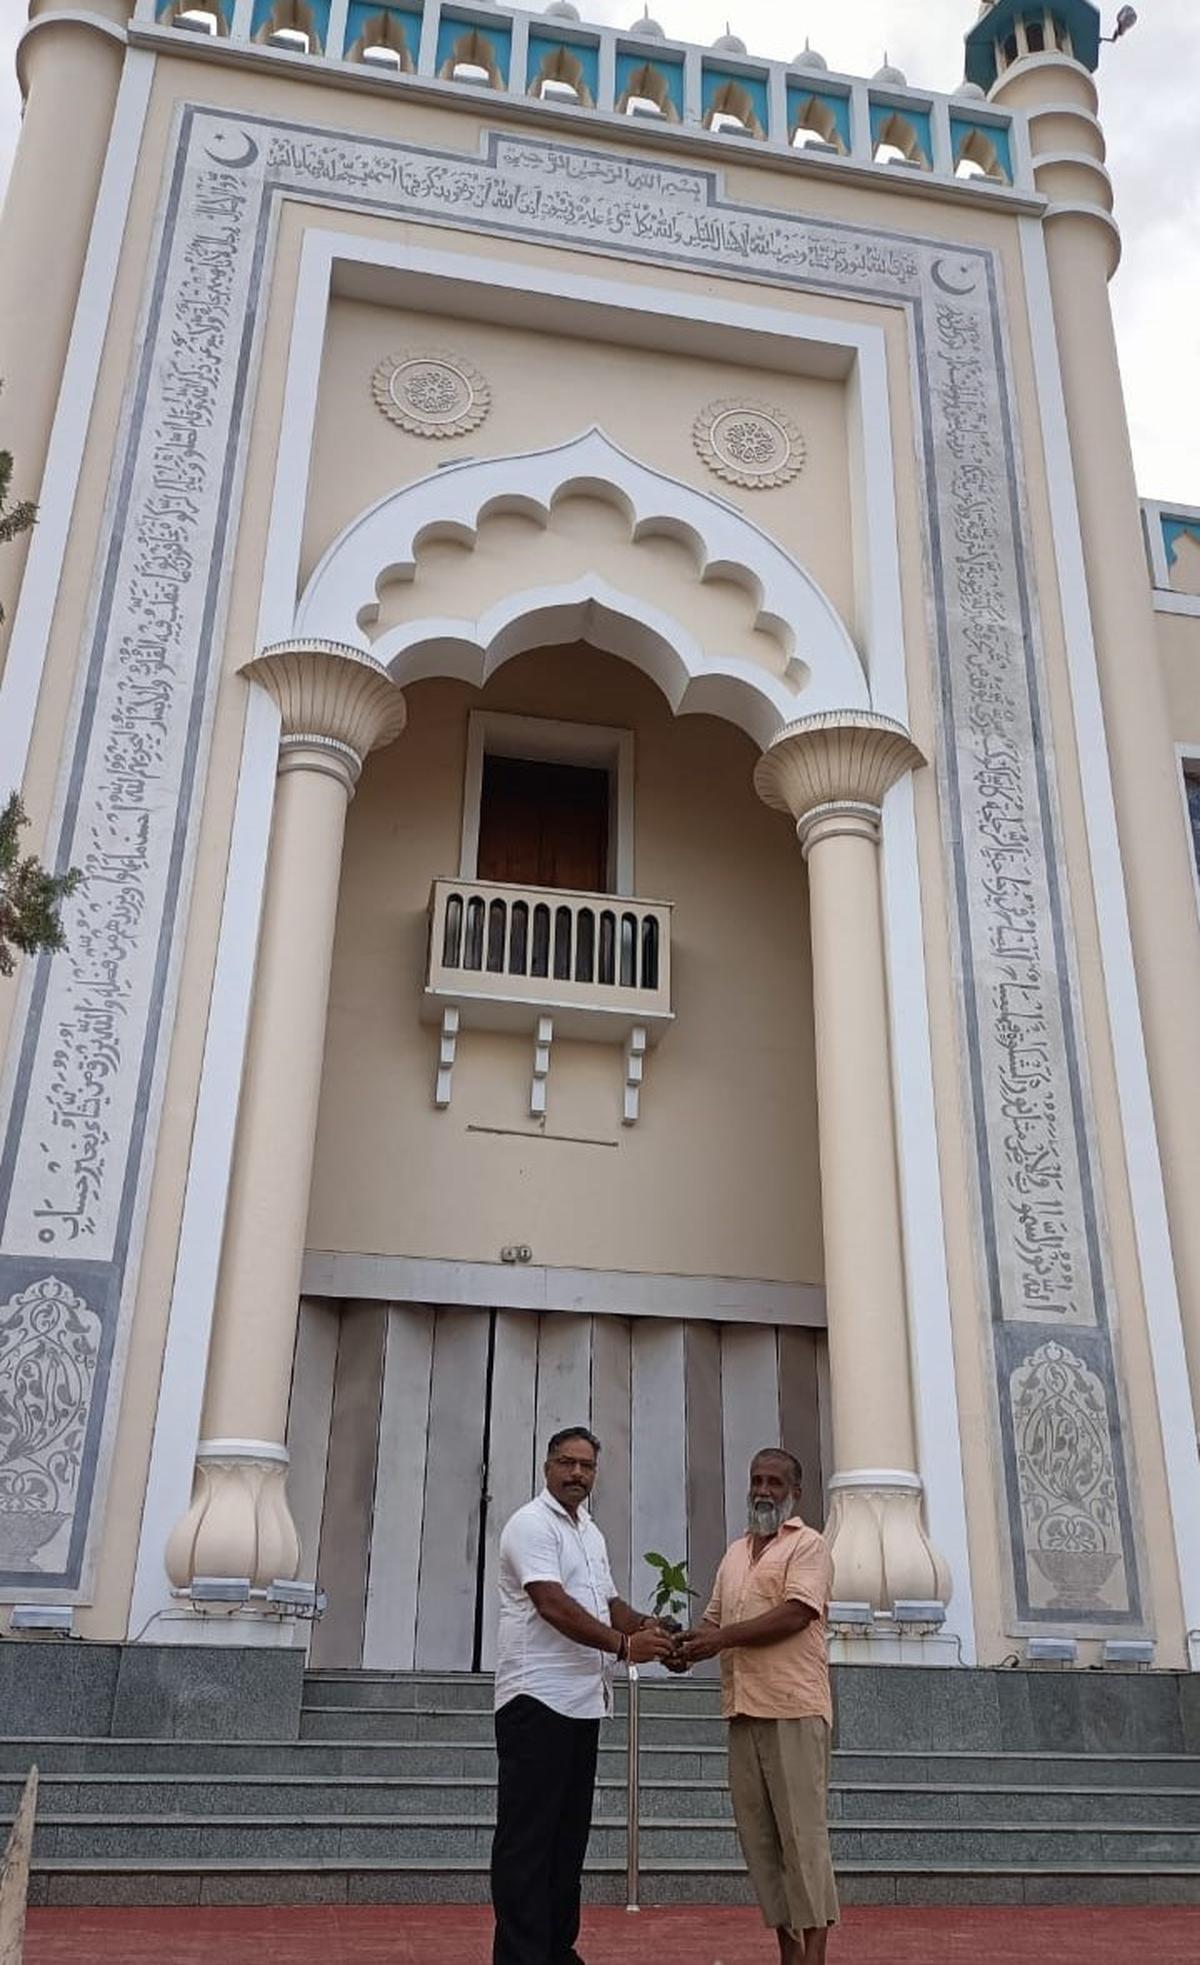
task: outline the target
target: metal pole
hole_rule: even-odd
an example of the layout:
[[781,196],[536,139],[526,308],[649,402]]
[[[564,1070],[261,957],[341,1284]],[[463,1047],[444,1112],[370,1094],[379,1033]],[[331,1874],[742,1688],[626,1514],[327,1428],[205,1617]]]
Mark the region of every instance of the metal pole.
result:
[[628,1688],[627,1695],[627,1912],[639,1911],[639,1830],[640,1808],[639,1723],[639,1676],[637,1667],[631,1664],[627,1669]]

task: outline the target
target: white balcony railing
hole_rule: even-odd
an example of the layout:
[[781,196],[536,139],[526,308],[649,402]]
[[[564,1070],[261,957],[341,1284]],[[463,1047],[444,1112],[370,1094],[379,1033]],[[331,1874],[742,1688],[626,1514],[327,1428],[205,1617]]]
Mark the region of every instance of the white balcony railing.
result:
[[424,1015],[442,1025],[433,1103],[443,1109],[450,1104],[460,1026],[530,1033],[533,1043],[530,1113],[545,1118],[552,1045],[557,1037],[594,1039],[624,1046],[622,1122],[630,1126],[638,1120],[646,1051],[671,1020],[671,905],[630,898],[481,881],[442,879],[432,887]]
[[552,1016],[557,1034],[619,1042],[636,1025],[655,1031],[671,1018],[671,904],[589,893],[500,883],[442,879],[432,886],[426,998],[431,1008],[451,1004],[469,1011],[468,1022],[481,1027],[529,1029],[538,1016]]

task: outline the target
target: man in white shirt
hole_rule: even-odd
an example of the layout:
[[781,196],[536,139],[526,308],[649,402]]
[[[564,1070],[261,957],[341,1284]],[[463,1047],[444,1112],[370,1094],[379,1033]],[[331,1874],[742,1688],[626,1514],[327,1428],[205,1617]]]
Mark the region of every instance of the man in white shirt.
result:
[[612,1711],[612,1678],[616,1662],[640,1663],[667,1657],[673,1641],[654,1618],[638,1613],[616,1595],[603,1536],[587,1512],[601,1444],[586,1427],[569,1427],[548,1440],[544,1490],[509,1519],[500,1540],[500,1613],[495,1680],[495,1728],[499,1767],[497,1822],[491,1861],[491,1890],[496,1923],[492,1965],[584,1965],[574,1947],[579,1930],[581,1875],[591,1823],[600,1719]]

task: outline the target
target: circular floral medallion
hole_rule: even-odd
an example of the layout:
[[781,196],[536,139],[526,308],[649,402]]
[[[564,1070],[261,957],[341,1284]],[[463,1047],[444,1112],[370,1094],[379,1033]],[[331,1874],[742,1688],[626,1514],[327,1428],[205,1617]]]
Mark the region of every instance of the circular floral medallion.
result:
[[702,459],[716,475],[727,481],[751,488],[779,487],[795,478],[803,468],[807,451],[804,438],[792,420],[779,409],[758,403],[728,400],[712,402],[702,410],[693,427],[694,442]]
[[436,438],[454,437],[477,428],[490,409],[491,391],[485,379],[467,360],[443,350],[421,353],[406,353],[386,357],[375,369],[372,385],[374,398],[382,413],[413,435]]

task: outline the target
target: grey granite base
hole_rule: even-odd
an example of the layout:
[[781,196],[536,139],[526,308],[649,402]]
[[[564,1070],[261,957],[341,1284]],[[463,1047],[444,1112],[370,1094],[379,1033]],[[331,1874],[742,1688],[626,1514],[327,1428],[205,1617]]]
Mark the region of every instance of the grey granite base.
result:
[[1200,1675],[1169,1671],[1077,1671],[869,1666],[835,1667],[835,1747],[873,1752],[930,1750],[1134,1754],[1200,1753]]
[[0,1732],[10,1737],[111,1737],[229,1741],[246,1740],[294,1741],[298,1739],[305,1659],[302,1650],[87,1643],[76,1639],[0,1639]]

